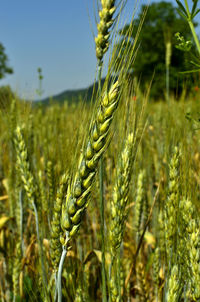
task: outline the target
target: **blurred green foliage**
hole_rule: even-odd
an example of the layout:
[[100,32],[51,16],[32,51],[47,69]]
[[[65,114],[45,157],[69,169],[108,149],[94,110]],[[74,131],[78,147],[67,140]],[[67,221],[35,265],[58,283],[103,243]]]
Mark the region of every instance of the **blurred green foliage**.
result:
[[200,10],[197,6],[197,5],[199,1],[197,0],[193,0],[193,3],[191,11],[190,10],[187,0],[184,1],[184,6],[181,1],[177,0],[176,1],[178,5],[178,9],[177,10],[180,15],[188,24],[190,28],[193,38],[195,47],[193,51],[191,48],[192,42],[190,41],[185,41],[185,38],[181,36],[178,32],[176,35],[177,39],[179,43],[176,47],[183,51],[189,51],[191,56],[192,60],[190,60],[191,67],[190,70],[184,72],[185,74],[188,73],[199,73],[200,71],[200,41],[197,35],[194,25],[194,18],[199,14]]
[[[146,12],[146,6],[142,6],[141,10],[137,18],[133,20],[133,23],[127,25],[119,31],[121,38],[118,47],[121,47],[122,43],[124,44],[124,50],[128,42],[129,43],[133,44],[136,39],[137,31],[140,25],[141,20],[144,16],[146,14],[142,28],[138,38],[136,48],[137,50],[136,57],[133,63],[130,72],[133,77],[137,77],[140,82],[140,86],[142,90],[148,87],[152,79],[153,79],[150,95],[153,98],[157,100],[164,97],[166,84],[165,73],[166,37],[172,46],[172,51],[170,71],[170,92],[178,96],[187,78],[187,89],[189,90],[192,85],[188,83],[188,79],[191,83],[193,81],[178,73],[187,69],[187,65],[189,60],[188,53],[181,53],[175,46],[177,43],[175,33],[179,32],[180,34],[184,34],[185,40],[190,40],[192,37],[190,29],[186,21],[179,15],[175,6],[170,2],[162,1],[150,4]],[[131,25],[133,27],[131,37],[131,39],[127,39],[127,35]],[[122,51],[122,55],[125,61],[127,59]],[[123,43],[125,37],[127,43]],[[193,24],[197,27],[197,22]]]
[[12,101],[12,100],[14,97],[14,93],[9,85],[5,86],[1,86],[0,89],[0,109],[7,109],[10,105]]
[[13,69],[8,66],[8,58],[5,52],[5,48],[1,42],[0,44],[0,79],[4,78],[6,74],[11,74],[13,73]]

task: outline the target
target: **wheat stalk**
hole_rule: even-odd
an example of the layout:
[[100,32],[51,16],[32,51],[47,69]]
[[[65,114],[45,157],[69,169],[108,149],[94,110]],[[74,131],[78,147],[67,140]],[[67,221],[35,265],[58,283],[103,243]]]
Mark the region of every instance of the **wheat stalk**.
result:
[[119,100],[119,84],[117,80],[112,86],[109,91],[104,93],[100,105],[97,109],[95,117],[83,152],[80,158],[78,169],[74,179],[68,187],[66,198],[66,202],[62,205],[61,226],[63,233],[60,237],[60,241],[63,246],[63,252],[61,256],[58,273],[57,290],[58,288],[58,301],[62,300],[61,278],[62,272],[62,268],[66,254],[66,250],[68,249],[71,238],[75,236],[79,228],[82,218],[82,216],[88,204],[88,199],[96,173],[99,159],[100,159],[105,148],[110,126],[113,118],[113,115],[117,107]]

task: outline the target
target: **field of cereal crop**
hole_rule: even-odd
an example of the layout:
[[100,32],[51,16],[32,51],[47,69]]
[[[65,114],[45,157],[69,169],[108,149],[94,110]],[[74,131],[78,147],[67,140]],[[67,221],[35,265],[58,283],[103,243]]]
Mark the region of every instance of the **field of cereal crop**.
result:
[[104,86],[100,84],[104,55],[109,48],[114,14],[117,8],[114,0],[101,0],[101,7],[99,13],[98,33],[95,39],[99,85],[91,103],[79,102],[75,104],[53,102],[48,106],[34,106],[15,97],[10,101],[10,105],[0,111],[0,269],[0,301],[89,301],[139,301],[200,301],[200,236],[199,232],[200,220],[200,132],[199,128],[200,94],[197,88],[195,98],[192,94],[185,98],[183,94],[178,101],[170,95],[166,101],[150,102],[148,90],[145,94],[137,87],[131,85],[127,74],[134,55],[132,48],[126,47],[127,62],[121,59],[117,68],[119,74],[112,76],[116,58],[114,48]]

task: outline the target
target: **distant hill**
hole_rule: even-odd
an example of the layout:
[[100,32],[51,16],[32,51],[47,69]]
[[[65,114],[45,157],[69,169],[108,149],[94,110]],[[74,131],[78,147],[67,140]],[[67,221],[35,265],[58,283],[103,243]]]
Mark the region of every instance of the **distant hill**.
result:
[[[61,103],[65,101],[66,101],[70,103],[77,102],[81,100],[88,102],[91,100],[93,92],[94,86],[94,84],[93,84],[87,88],[83,89],[71,90],[67,90],[59,94],[55,95],[51,97],[48,97],[40,101],[36,101],[35,106],[36,104],[49,105],[49,103],[54,102],[56,102]],[[97,91],[97,88],[98,86],[96,81],[95,86],[95,91]],[[102,79],[102,84],[101,82],[102,86],[106,78]]]

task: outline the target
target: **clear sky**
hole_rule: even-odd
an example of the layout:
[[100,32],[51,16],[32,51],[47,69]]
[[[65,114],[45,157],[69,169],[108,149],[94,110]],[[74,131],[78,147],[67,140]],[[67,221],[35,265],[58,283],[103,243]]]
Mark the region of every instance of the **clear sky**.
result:
[[[5,76],[7,77],[0,81],[0,85],[10,85],[20,96],[31,99],[37,99],[35,91],[38,87],[37,67],[41,67],[44,75],[43,87],[44,91],[43,97],[54,95],[68,89],[84,88],[91,84],[94,80],[96,64],[95,47],[93,36],[92,29],[96,32],[94,11],[97,14],[96,0],[2,0],[0,14],[0,42],[5,46],[6,52],[9,58],[9,64],[14,70],[14,74]],[[127,0],[127,4],[124,13],[124,18],[130,20],[135,4],[135,0]],[[148,0],[142,0],[141,3],[148,3]],[[176,0],[171,0],[174,4]]]

